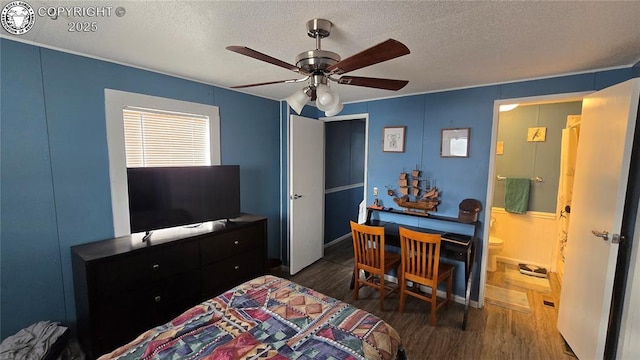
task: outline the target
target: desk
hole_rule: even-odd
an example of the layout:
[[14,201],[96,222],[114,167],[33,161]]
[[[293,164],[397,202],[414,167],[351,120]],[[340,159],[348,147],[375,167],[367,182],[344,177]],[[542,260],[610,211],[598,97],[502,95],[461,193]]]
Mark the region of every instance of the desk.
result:
[[[477,221],[469,223],[459,221],[458,218],[435,215],[424,215],[386,208],[380,209],[367,208],[367,216],[365,224],[375,226],[384,226],[385,230],[385,244],[400,247],[399,230],[400,226],[410,229],[427,233],[434,233],[442,235],[441,250],[441,256],[450,259],[463,262],[465,265],[465,305],[462,329],[466,329],[470,296],[475,268],[475,257],[477,242],[479,236],[481,222]],[[371,220],[372,213],[377,211],[383,213],[390,213],[408,216],[418,217],[432,220],[456,223],[466,225],[473,227],[473,235],[462,235],[445,232],[434,229],[403,225],[401,224],[376,220]],[[461,240],[457,241],[448,240],[448,238]]]

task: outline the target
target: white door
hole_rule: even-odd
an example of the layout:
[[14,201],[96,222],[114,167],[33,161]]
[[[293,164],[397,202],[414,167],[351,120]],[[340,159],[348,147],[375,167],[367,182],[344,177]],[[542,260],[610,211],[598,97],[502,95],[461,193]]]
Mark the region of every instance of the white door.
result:
[[[562,282],[557,326],[560,332],[579,359],[603,359],[618,248],[618,244],[612,242],[613,234],[620,234],[628,177],[631,152],[639,99],[640,79],[633,79],[587,96],[583,101],[580,140],[578,147],[571,217],[569,228],[564,276]],[[595,234],[608,232],[608,240]]]
[[324,164],[324,121],[291,115],[289,122],[289,222],[290,275],[294,274],[323,257],[324,247]]

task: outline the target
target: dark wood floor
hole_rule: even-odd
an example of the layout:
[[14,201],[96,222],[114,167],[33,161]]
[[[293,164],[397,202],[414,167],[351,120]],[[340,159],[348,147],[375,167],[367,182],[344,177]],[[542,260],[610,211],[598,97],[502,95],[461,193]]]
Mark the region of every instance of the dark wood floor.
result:
[[[553,294],[542,294],[533,290],[517,289],[527,292],[532,313],[528,314],[489,304],[482,309],[471,308],[469,312],[469,320],[466,332],[460,329],[464,309],[463,305],[455,303],[450,307],[438,310],[438,327],[430,327],[428,319],[429,304],[411,297],[406,300],[404,313],[398,313],[398,296],[394,293],[385,302],[386,311],[380,311],[378,293],[373,289],[361,289],[359,301],[353,301],[353,291],[348,288],[352,273],[353,255],[351,240],[348,239],[325,249],[325,257],[292,277],[293,281],[373,313],[392,325],[399,332],[409,360],[436,359],[560,359],[576,360],[565,353],[561,338],[556,328],[559,285],[551,278]],[[488,284],[500,285],[504,277],[504,264],[499,264],[498,272],[488,275]],[[556,307],[544,305],[543,300],[552,301]]]

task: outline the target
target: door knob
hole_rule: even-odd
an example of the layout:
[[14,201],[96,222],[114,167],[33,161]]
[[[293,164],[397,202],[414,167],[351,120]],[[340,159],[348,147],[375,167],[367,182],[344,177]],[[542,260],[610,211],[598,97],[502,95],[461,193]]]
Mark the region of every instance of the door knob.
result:
[[604,241],[608,241],[609,237],[609,233],[606,231],[602,231],[592,230],[592,233],[594,236],[602,238]]
[[299,198],[303,197],[303,195],[295,194],[291,197],[291,198],[295,200],[295,199],[299,199]]

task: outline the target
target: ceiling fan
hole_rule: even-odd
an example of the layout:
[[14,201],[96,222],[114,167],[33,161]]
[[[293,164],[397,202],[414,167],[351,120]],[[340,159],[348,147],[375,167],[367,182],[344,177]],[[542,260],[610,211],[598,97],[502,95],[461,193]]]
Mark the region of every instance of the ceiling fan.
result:
[[343,106],[337,94],[328,87],[329,80],[339,84],[359,86],[397,91],[407,85],[409,81],[390,79],[351,76],[337,76],[362,68],[409,54],[410,50],[402,43],[393,39],[389,39],[383,42],[342,60],[337,53],[321,49],[321,39],[329,36],[332,25],[330,21],[323,19],[314,19],[307,22],[307,35],[316,39],[316,49],[303,52],[296,56],[296,66],[244,46],[229,46],[225,49],[299,73],[303,78],[258,83],[236,86],[231,88],[242,88],[282,83],[296,83],[307,82],[308,86],[286,98],[290,106],[299,114],[308,100],[316,101],[316,106],[328,116],[334,116],[342,110]]

